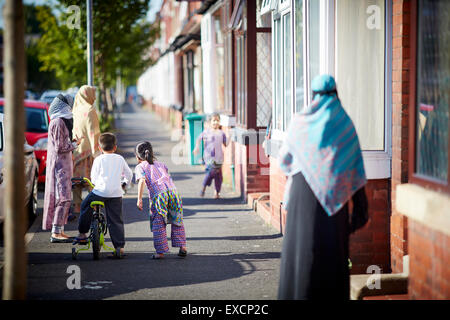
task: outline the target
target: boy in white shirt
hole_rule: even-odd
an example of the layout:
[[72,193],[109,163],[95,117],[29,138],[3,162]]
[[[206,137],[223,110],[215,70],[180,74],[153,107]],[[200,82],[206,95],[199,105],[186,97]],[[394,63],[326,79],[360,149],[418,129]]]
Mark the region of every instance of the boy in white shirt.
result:
[[79,234],[75,241],[79,243],[85,242],[91,225],[93,209],[89,206],[92,201],[101,201],[105,203],[105,210],[108,227],[110,234],[111,240],[116,250],[120,250],[121,256],[123,255],[125,242],[124,231],[124,226],[122,214],[122,198],[123,194],[122,185],[122,179],[124,176],[126,182],[130,182],[132,178],[132,173],[125,160],[122,156],[115,153],[117,146],[117,140],[113,133],[102,133],[99,138],[99,148],[102,154],[94,159],[91,171],[91,181],[95,186],[94,188],[84,200],[81,205],[81,209],[78,228]]

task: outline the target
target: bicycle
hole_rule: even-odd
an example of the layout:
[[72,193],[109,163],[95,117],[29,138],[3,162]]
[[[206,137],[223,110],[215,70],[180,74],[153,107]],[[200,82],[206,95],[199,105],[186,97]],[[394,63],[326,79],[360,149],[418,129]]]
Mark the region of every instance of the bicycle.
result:
[[[100,252],[101,248],[108,251],[112,251],[115,258],[121,258],[121,254],[120,251],[110,247],[105,244],[105,237],[108,230],[106,221],[106,217],[104,213],[104,209],[105,205],[103,201],[93,201],[89,204],[94,210],[93,215],[92,224],[91,222],[90,232],[88,237],[86,243],[77,241],[74,241],[73,245],[84,245],[88,247],[77,249],[74,246],[72,249],[72,259],[76,260],[78,253],[82,251],[88,251],[92,244],[93,258],[94,260],[98,260],[100,256]],[[71,178],[72,182],[72,187],[79,185],[85,186],[87,185],[94,189],[94,186],[88,178],[84,177]]]

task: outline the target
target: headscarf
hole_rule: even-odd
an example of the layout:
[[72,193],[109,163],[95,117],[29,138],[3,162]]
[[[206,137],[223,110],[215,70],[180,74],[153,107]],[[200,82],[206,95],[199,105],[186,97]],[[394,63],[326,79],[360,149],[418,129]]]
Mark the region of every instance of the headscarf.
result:
[[77,93],[78,96],[79,94],[81,98],[90,105],[93,105],[95,101],[96,97],[96,88],[92,86],[83,85],[79,90]]
[[73,139],[73,120],[72,107],[74,103],[74,100],[72,96],[68,94],[64,95],[59,93],[53,100],[49,107],[48,112],[50,119],[53,120],[59,118],[63,120],[69,132],[70,141]]
[[98,153],[98,140],[100,133],[99,122],[97,112],[93,104],[95,101],[96,93],[96,88],[92,86],[83,85],[78,91],[76,95],[73,109],[74,121],[74,134],[79,137],[84,137],[79,147],[74,153],[74,162],[76,164],[91,155],[94,155]]
[[74,99],[68,94],[64,95],[62,94],[58,94],[53,100],[50,105],[48,111],[49,116],[51,120],[58,118],[72,119],[73,118],[72,109],[74,103]]
[[356,191],[367,183],[361,150],[357,134],[352,121],[343,108],[337,95],[335,80],[330,75],[323,75],[315,78],[312,83],[312,90],[315,98],[309,107],[294,116],[287,131],[286,139],[280,153],[280,167],[289,177],[288,187],[285,194],[285,202],[289,201],[289,191],[292,178],[296,173],[301,172],[318,200],[329,216],[334,215],[344,206]]

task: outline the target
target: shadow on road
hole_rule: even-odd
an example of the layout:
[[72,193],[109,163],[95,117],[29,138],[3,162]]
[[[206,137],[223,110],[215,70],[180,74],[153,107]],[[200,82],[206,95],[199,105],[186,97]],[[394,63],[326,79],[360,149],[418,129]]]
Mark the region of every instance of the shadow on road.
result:
[[[28,278],[29,282],[28,299],[81,299],[86,300],[111,298],[125,294],[131,294],[139,290],[148,289],[165,288],[220,281],[239,277],[263,270],[255,268],[254,262],[280,258],[280,253],[262,252],[254,252],[245,254],[217,253],[213,255],[192,254],[183,260],[174,254],[169,254],[162,260],[150,260],[150,253],[138,252],[140,253],[129,253],[124,260],[111,260],[106,258],[106,253],[102,253],[100,260],[93,262],[91,253],[80,254],[76,261],[71,260],[71,254],[41,253],[29,253],[29,265]],[[68,289],[66,283],[71,274],[66,272],[69,265],[78,265],[81,272],[81,289]],[[42,278],[52,278],[52,285],[48,285]],[[198,299],[194,291],[190,297],[186,296],[185,299]],[[97,288],[93,289],[88,286],[93,283],[97,284]],[[123,270],[133,270],[125,274]],[[175,274],[182,274],[183,276],[172,276]],[[203,295],[202,299],[208,298]],[[152,298],[157,299],[157,295]]]

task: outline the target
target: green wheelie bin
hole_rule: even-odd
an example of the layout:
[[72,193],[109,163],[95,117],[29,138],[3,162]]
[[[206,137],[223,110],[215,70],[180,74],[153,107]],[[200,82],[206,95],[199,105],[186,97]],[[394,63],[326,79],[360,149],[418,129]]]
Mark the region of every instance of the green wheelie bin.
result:
[[200,146],[199,153],[196,155],[192,154],[195,147],[196,141],[199,136],[204,129],[204,125],[205,115],[194,113],[189,113],[185,118],[188,122],[188,131],[187,144],[187,148],[189,159],[190,165],[198,165],[202,164],[203,146],[203,141]]

